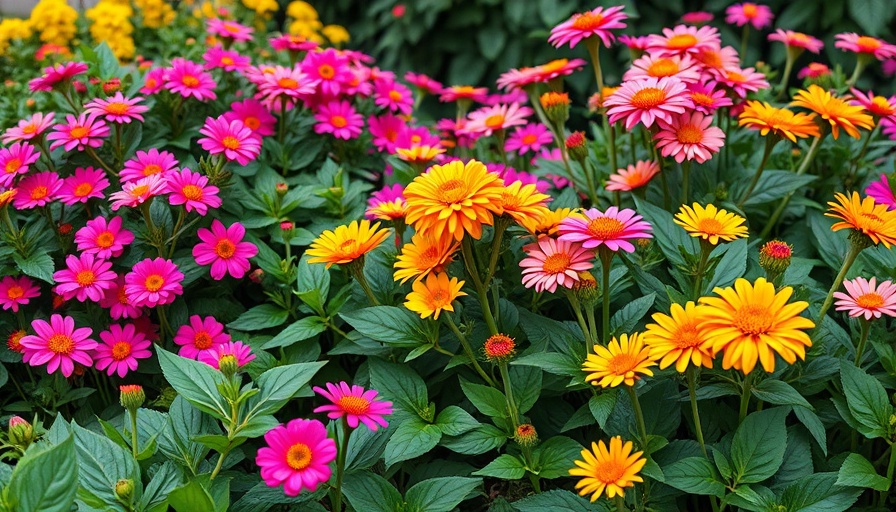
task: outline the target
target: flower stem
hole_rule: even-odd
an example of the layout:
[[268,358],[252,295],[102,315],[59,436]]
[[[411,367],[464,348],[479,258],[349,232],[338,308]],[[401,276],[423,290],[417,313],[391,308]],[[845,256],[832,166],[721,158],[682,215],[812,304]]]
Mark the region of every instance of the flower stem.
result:
[[746,376],[742,385],[742,390],[740,404],[738,424],[741,424],[745,418],[748,410],[752,387],[753,379],[753,374],[752,372]]
[[694,300],[697,300],[702,294],[702,283],[709,257],[714,247],[708,242],[702,239],[700,239],[701,253],[696,272],[693,295]]
[[610,300],[610,296],[609,292],[610,288],[610,270],[612,259],[614,253],[608,250],[602,248],[600,251],[600,257],[602,265],[602,333],[601,342],[605,345],[609,343],[610,333],[610,317],[609,312]]
[[134,459],[137,460],[138,455],[139,451],[138,446],[137,423],[137,411],[138,410],[134,409],[129,411],[130,418],[131,422],[131,430],[132,452]]
[[575,315],[580,328],[583,332],[586,347],[585,356],[586,358],[594,349],[595,341],[591,334],[591,332],[582,314],[582,308],[580,303],[574,292],[568,289],[566,294]]
[[333,511],[337,512],[341,512],[342,508],[342,485],[344,474],[345,462],[349,439],[352,432],[347,423],[345,416],[342,417],[343,434],[339,451],[337,455],[336,480],[334,493],[335,497],[333,503]]
[[487,383],[491,386],[496,387],[496,383],[494,381],[483,369],[476,358],[474,353],[466,337],[459,329],[450,315],[445,314],[449,327],[458,339],[467,357],[469,357],[474,369],[483,379]]
[[785,67],[781,79],[778,92],[775,98],[779,102],[787,89],[787,86],[794,62],[796,57],[788,47],[786,58]]
[[689,196],[689,184],[690,164],[690,160],[686,160],[681,164],[682,172],[682,204],[687,204]]
[[855,365],[860,368],[863,353],[865,348],[868,336],[870,329],[870,321],[862,319],[861,324],[861,333],[860,340],[857,347],[856,354]]
[[646,426],[639,400],[637,394],[633,386],[626,386],[628,392],[632,403],[635,414],[640,437],[641,437],[641,449],[646,451],[648,439]]
[[771,135],[767,136],[765,142],[765,149],[759,165],[749,185],[741,198],[737,204],[737,208],[742,208],[744,204],[750,196],[757,184],[765,167],[773,148],[779,139]]
[[697,386],[696,381],[696,369],[694,366],[690,366],[686,372],[690,398],[691,408],[695,426],[695,432],[702,451],[707,460],[709,457],[705,445],[696,395],[696,390]]
[[[887,479],[890,483],[890,487],[891,489],[894,479],[894,471],[896,471],[896,448],[895,450],[892,443],[890,446],[890,453],[888,465],[887,470]],[[889,490],[882,492],[880,504],[886,505]]]
[[493,239],[487,277],[483,284],[484,287],[487,288],[495,274],[498,260],[501,252],[500,249],[504,233],[509,224],[509,220],[502,216],[496,219],[494,229]]
[[740,62],[743,67],[745,57],[748,46],[749,36],[749,22],[743,26],[741,45],[740,56]]
[[[773,213],[759,237],[761,239],[766,239],[780,218],[787,206],[795,191],[792,191],[783,198],[776,209]],[[820,143],[824,135],[815,138],[795,175],[798,176],[803,174],[808,169],[809,165],[813,160],[820,147]]]
[[624,500],[623,496],[619,495],[617,495],[614,499],[614,500],[616,507],[617,512],[627,512],[627,508],[625,507]]
[[592,64],[598,89],[598,93],[603,93],[604,85],[599,55],[600,41],[596,36],[588,37],[584,42],[590,57]]
[[476,264],[473,248],[469,238],[465,236],[462,242],[462,255],[466,269],[476,289],[483,316],[491,334],[498,334],[497,326],[489,305],[487,295],[487,291],[480,278]]
[[821,307],[813,334],[819,329],[827,312],[833,301],[833,295],[840,287],[849,269],[855,261],[860,253],[864,248],[860,245],[851,243],[849,249],[839,272],[835,278],[833,283],[827,294],[826,298]]
[[849,79],[846,84],[849,87],[855,85],[866,65],[868,61],[869,57],[859,54],[857,57],[857,61],[852,75]]
[[502,362],[498,364],[499,370],[504,386],[504,391],[506,396],[506,400],[511,419],[515,429],[520,425],[518,408],[513,395],[512,386],[506,362]]
[[354,261],[350,264],[351,273],[367,296],[372,305],[379,306],[380,304],[369,284],[364,273],[364,261],[362,257]]

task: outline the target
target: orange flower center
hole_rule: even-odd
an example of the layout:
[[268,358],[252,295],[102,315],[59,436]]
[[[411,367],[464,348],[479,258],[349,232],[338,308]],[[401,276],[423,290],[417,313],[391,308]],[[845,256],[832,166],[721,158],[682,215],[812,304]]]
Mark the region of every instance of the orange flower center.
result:
[[712,68],[722,68],[722,63],[721,54],[715,51],[711,50],[705,50],[698,53],[697,59],[701,62],[706,66]]
[[766,306],[748,304],[743,306],[736,311],[734,315],[733,322],[734,326],[746,334],[755,335],[765,334],[772,328],[773,322],[773,316]]
[[234,65],[234,61],[231,57],[227,56],[225,56],[221,58],[221,63],[225,65],[226,66],[230,66]]
[[698,39],[694,36],[690,34],[681,34],[670,37],[665,46],[670,49],[682,50],[694,47],[698,43]]
[[703,141],[703,131],[699,126],[692,124],[686,124],[679,127],[676,135],[679,142],[683,144],[697,144]]
[[294,470],[299,471],[306,469],[311,464],[312,458],[312,454],[310,448],[306,445],[302,443],[296,443],[290,447],[286,455],[287,464]]
[[280,78],[277,82],[278,86],[285,89],[294,89],[298,87],[298,82],[294,79],[284,77],[286,78]]
[[344,116],[338,115],[332,115],[330,122],[334,127],[339,128],[343,128],[348,124],[347,120]]
[[633,95],[630,101],[633,106],[639,109],[643,109],[648,110],[656,107],[664,102],[666,98],[666,93],[661,89],[652,87],[648,87],[639,91]]
[[149,193],[150,187],[147,185],[139,185],[134,187],[131,191],[132,197],[140,197]]
[[234,24],[229,23],[225,23],[224,26],[225,30],[229,31],[228,32],[236,34],[236,33],[240,32],[240,27]]
[[543,272],[550,274],[556,274],[564,272],[567,270],[571,262],[570,256],[566,253],[555,253],[546,258],[543,265]]
[[191,75],[187,75],[182,78],[182,84],[187,87],[192,88],[198,87],[200,84],[200,80],[196,77]]
[[105,109],[107,113],[120,116],[128,112],[129,105],[125,103],[121,102],[113,102],[106,105]]
[[607,367],[609,372],[614,375],[624,375],[634,370],[638,364],[638,359],[635,355],[628,353],[620,353],[615,355],[607,361]]
[[82,270],[76,274],[76,282],[81,286],[88,286],[94,283],[96,279],[96,274],[91,270]]
[[860,307],[866,309],[875,309],[880,307],[884,305],[885,301],[881,295],[875,292],[871,292],[860,296],[856,299],[856,304]]
[[109,231],[104,231],[97,236],[95,240],[96,245],[101,248],[106,249],[112,246],[114,242],[115,238],[113,233]]
[[676,346],[681,349],[693,348],[698,346],[704,341],[700,339],[699,332],[696,322],[690,321],[678,326],[677,330],[674,333],[672,339]]
[[742,11],[744,16],[749,19],[755,18],[758,14],[758,8],[756,4],[750,3],[744,3],[742,6]]
[[74,349],[74,341],[72,337],[64,334],[54,334],[49,338],[47,345],[48,349],[56,354],[69,355]]
[[462,180],[456,179],[452,179],[440,184],[436,191],[437,199],[443,203],[455,203],[466,194],[466,185]]
[[344,396],[339,399],[337,405],[349,414],[358,415],[364,415],[369,409],[371,404],[370,401],[364,398],[356,396]]
[[324,79],[329,80],[334,78],[335,74],[335,70],[332,66],[327,64],[322,64],[324,65],[319,66],[318,71],[319,76]]
[[219,258],[228,259],[234,255],[236,247],[230,240],[226,239],[220,239],[216,244],[214,249]]
[[250,116],[243,119],[244,125],[254,131],[258,129],[262,125],[259,119],[255,117]]
[[194,345],[197,349],[201,350],[205,350],[211,347],[213,343],[213,339],[211,335],[206,331],[200,331],[195,333],[194,338]]
[[395,90],[390,90],[388,95],[390,99],[394,102],[398,102],[402,100],[403,98],[402,94],[399,91]]
[[76,126],[70,130],[70,136],[73,138],[78,139],[86,137],[89,133],[89,129],[85,127],[81,126]]
[[710,235],[717,235],[722,232],[724,228],[720,221],[714,218],[703,218],[698,221],[697,227],[700,232],[706,233]]
[[111,352],[111,356],[113,360],[119,361],[123,360],[128,357],[131,353],[131,344],[125,341],[119,341],[112,346]]
[[522,142],[524,145],[531,145],[537,142],[537,136],[534,134],[528,134],[524,136],[523,135]]
[[36,133],[38,129],[38,126],[34,124],[30,124],[25,126],[22,130],[23,134],[31,135]]
[[650,65],[646,71],[649,76],[658,78],[672,76],[679,72],[679,65],[671,59],[664,58],[656,61]]
[[861,36],[856,40],[856,44],[859,48],[860,52],[867,53],[873,53],[880,48],[883,44],[880,40],[872,37],[866,36]]
[[145,280],[144,285],[147,290],[151,292],[156,292],[161,289],[165,282],[164,278],[159,274],[150,274]]
[[434,246],[430,246],[420,253],[418,257],[418,267],[426,269],[434,267],[440,259],[441,254],[438,247]]
[[225,136],[221,142],[223,146],[230,150],[237,150],[240,146],[240,141],[236,137],[232,136]]
[[606,485],[615,484],[622,478],[625,472],[625,466],[614,460],[603,460],[594,469],[594,478]]
[[450,303],[450,293],[446,290],[440,289],[432,292],[430,299],[429,309],[433,310],[441,308]]
[[20,286],[14,285],[7,289],[7,295],[9,299],[13,300],[18,299],[24,296],[24,289]]
[[92,184],[84,182],[80,184],[75,188],[74,193],[75,196],[82,197],[86,196],[92,192],[94,188]]
[[738,72],[734,71],[727,71],[726,74],[728,80],[735,83],[742,83],[746,81],[746,77],[742,74]]
[[578,14],[573,21],[572,26],[573,29],[581,31],[592,31],[602,26],[604,21],[604,16],[601,14],[595,14],[591,12],[585,12],[587,13]]
[[162,169],[160,165],[154,164],[149,164],[143,168],[142,172],[144,176],[150,176],[156,174],[161,173]]
[[18,158],[13,158],[7,162],[5,166],[5,171],[8,175],[14,172],[22,165],[22,160]]
[[494,129],[498,129],[502,128],[505,121],[505,117],[501,114],[498,114],[487,117],[485,121],[485,125],[489,128]]
[[39,200],[44,198],[48,196],[49,192],[48,188],[42,185],[38,185],[33,188],[30,193],[30,198],[33,200]]
[[616,239],[624,230],[624,224],[620,221],[614,218],[604,217],[600,217],[590,221],[587,226],[589,234],[598,239],[605,240]]
[[129,303],[126,292],[124,287],[123,286],[118,289],[117,296],[119,304],[124,305],[128,305]]
[[203,192],[201,187],[192,184],[188,184],[183,187],[181,192],[183,196],[192,201],[197,201],[203,198]]

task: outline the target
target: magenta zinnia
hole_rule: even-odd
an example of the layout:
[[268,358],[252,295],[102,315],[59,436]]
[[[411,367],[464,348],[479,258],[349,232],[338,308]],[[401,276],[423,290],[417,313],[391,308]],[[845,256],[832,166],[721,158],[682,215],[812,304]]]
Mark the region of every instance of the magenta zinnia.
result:
[[33,321],[31,325],[32,329],[36,334],[23,337],[20,342],[24,352],[23,361],[32,366],[40,366],[47,363],[47,371],[50,375],[58,370],[66,377],[71,376],[74,371],[76,362],[89,368],[94,364],[90,353],[98,344],[90,338],[93,331],[89,328],[75,328],[74,318],[53,314],[49,322],[39,319]]
[[121,255],[125,246],[134,241],[135,237],[130,231],[122,228],[123,218],[115,216],[108,221],[101,216],[86,222],[86,226],[76,231],[74,239],[78,250],[86,254],[96,254],[97,258],[107,259]]
[[29,172],[31,165],[39,160],[40,154],[35,147],[28,143],[24,142],[17,142],[6,148],[0,148],[0,187],[10,187],[13,183],[17,175],[23,175]]
[[107,188],[110,184],[103,170],[90,167],[83,168],[79,167],[75,169],[74,174],[65,179],[58,195],[59,200],[64,204],[69,205],[74,205],[78,203],[87,203],[90,198],[95,198],[102,199],[104,196],[102,191]]
[[239,120],[228,121],[223,115],[216,118],[207,118],[204,127],[198,131],[204,136],[197,141],[201,147],[213,155],[222,153],[227,160],[236,161],[241,165],[246,165],[258,157],[261,150],[261,140]]
[[111,325],[109,329],[100,333],[101,342],[97,345],[94,355],[96,359],[96,369],[101,371],[106,370],[107,374],[111,376],[115,374],[122,378],[126,376],[128,372],[136,370],[138,366],[138,359],[145,359],[152,356],[150,349],[151,342],[131,324],[123,326],[117,325]]
[[160,257],[155,259],[145,259],[134,265],[132,271],[125,276],[125,289],[129,302],[136,307],[153,307],[172,303],[183,291],[181,283],[185,276],[172,261]]
[[225,357],[232,358],[238,367],[241,367],[255,359],[257,357],[251,351],[251,347],[240,341],[235,342],[230,341],[215,345],[210,349],[199,352],[197,359],[201,362],[220,370],[222,361]]
[[574,215],[562,220],[559,226],[560,241],[580,242],[587,249],[598,248],[602,245],[612,251],[635,252],[635,247],[629,240],[651,238],[652,226],[633,210],[629,209],[620,209],[614,206],[602,212],[594,208],[584,211],[582,215]]
[[388,423],[384,417],[393,413],[392,402],[375,399],[379,393],[375,390],[365,390],[362,386],[350,385],[343,381],[338,384],[326,383],[326,389],[314,386],[313,390],[333,403],[314,408],[313,413],[326,412],[330,419],[344,418],[350,428],[357,428],[361,422],[372,431],[377,431],[379,426],[387,427]]
[[17,278],[10,276],[4,276],[0,282],[0,304],[3,310],[12,310],[12,312],[17,313],[20,305],[27,305],[31,298],[35,298],[40,296],[40,288],[34,284],[32,280],[24,275]]
[[201,216],[205,216],[210,208],[217,208],[221,206],[222,202],[221,198],[217,195],[219,191],[218,187],[208,184],[208,178],[197,172],[191,171],[188,167],[183,170],[169,173],[167,179],[167,184],[169,195],[168,199],[171,205],[184,205],[185,211],[190,212],[194,211]]
[[261,477],[269,487],[283,486],[285,494],[295,497],[304,489],[314,492],[320,484],[328,481],[331,475],[330,463],[335,460],[337,452],[336,443],[327,436],[327,428],[318,420],[295,419],[284,425],[280,425],[267,432],[264,437],[267,446],[259,448],[255,462],[261,469]]
[[113,282],[117,276],[115,272],[111,271],[112,263],[101,259],[96,259],[94,255],[89,253],[83,253],[79,256],[69,254],[66,258],[66,268],[53,274],[53,279],[58,283],[53,290],[67,300],[76,299],[81,302],[89,301],[98,302],[102,299],[105,290],[113,287]]
[[231,336],[224,332],[224,326],[213,317],[209,316],[203,318],[198,315],[192,315],[189,319],[189,323],[179,327],[173,339],[174,343],[180,346],[178,353],[179,356],[191,359],[197,359],[201,353],[211,350],[218,346],[231,341]]
[[215,219],[211,225],[211,229],[200,228],[197,233],[201,241],[192,250],[193,257],[198,265],[206,265],[211,264],[211,275],[214,280],[222,280],[226,274],[238,279],[242,278],[251,266],[248,260],[258,254],[258,249],[253,243],[243,241],[246,231],[242,224],[237,222],[226,228],[219,220]]
[[142,114],[149,110],[147,106],[139,104],[144,100],[140,97],[128,98],[118,91],[113,97],[106,99],[102,99],[98,98],[84,105],[86,113],[104,116],[107,121],[115,123],[124,124],[130,123],[133,120],[144,122]]
[[47,141],[53,141],[50,146],[50,151],[62,146],[65,151],[77,150],[84,151],[86,147],[97,148],[103,145],[104,139],[111,133],[107,124],[95,114],[89,114],[83,111],[78,117],[67,115],[65,124],[59,124],[53,127],[53,132],[46,136]]

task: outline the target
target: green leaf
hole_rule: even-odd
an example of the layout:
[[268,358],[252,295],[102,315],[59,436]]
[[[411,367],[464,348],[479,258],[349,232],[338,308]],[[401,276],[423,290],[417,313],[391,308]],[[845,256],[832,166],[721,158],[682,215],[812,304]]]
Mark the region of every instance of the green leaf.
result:
[[781,170],[765,170],[757,183],[753,194],[744,202],[743,206],[749,206],[765,204],[776,200],[782,198],[789,193],[799,189],[816,180],[818,177],[808,174],[798,175],[794,172]]
[[613,336],[623,333],[631,332],[652,307],[656,296],[654,292],[646,295],[630,302],[615,313],[610,320],[610,330]]
[[492,477],[507,480],[519,480],[525,476],[526,471],[524,462],[517,457],[507,454],[503,454],[481,469],[473,473],[472,475]]
[[616,509],[614,506],[611,510],[609,500],[602,500],[592,503],[587,499],[566,490],[550,490],[513,502],[513,509],[522,512],[609,512]]
[[504,394],[493,387],[472,383],[460,377],[460,383],[464,394],[476,408],[483,414],[492,417],[503,418],[508,417],[507,402]]
[[389,467],[396,463],[411,459],[427,453],[439,443],[442,433],[438,426],[427,423],[417,416],[412,416],[407,420],[401,423],[392,435],[387,444],[384,454],[386,466]]
[[827,456],[828,451],[827,447],[826,432],[824,425],[818,416],[812,411],[803,407],[795,406],[793,410],[796,416],[807,429],[818,444],[825,456]]
[[464,410],[457,406],[452,405],[447,407],[437,415],[435,423],[440,429],[444,435],[457,436],[465,433],[481,425],[476,419]]
[[782,463],[787,439],[785,424],[785,419],[789,411],[786,407],[765,410],[748,415],[735,432],[731,447],[731,460],[735,482],[739,484],[760,482],[774,475]]
[[324,314],[324,308],[323,306],[327,299],[330,285],[330,279],[329,272],[323,264],[309,264],[307,261],[309,257],[305,255],[298,264],[297,287],[296,293],[299,298],[316,312],[320,314]]
[[193,360],[181,357],[158,347],[157,352],[160,366],[167,381],[175,390],[195,407],[223,421],[228,417],[228,411],[216,385],[224,380],[223,375],[209,365]]
[[889,490],[890,484],[888,479],[879,475],[872,464],[860,454],[856,453],[850,453],[841,465],[836,483],[837,485],[868,488],[883,492]]
[[17,252],[12,256],[17,266],[24,274],[41,280],[51,284],[55,283],[53,278],[54,268],[54,264],[52,259],[44,250],[35,251],[29,258],[22,258]]
[[502,446],[507,440],[506,434],[495,426],[487,424],[481,424],[480,426],[460,436],[454,437],[444,436],[441,441],[441,445],[457,453],[469,455],[479,455],[496,449]]
[[370,375],[371,387],[379,391],[382,396],[388,399],[406,411],[419,414],[423,412],[428,406],[428,392],[424,381],[409,366],[386,362],[380,359],[372,358],[368,360]]
[[787,405],[800,406],[809,410],[815,410],[798,391],[785,382],[773,379],[767,379],[752,388],[752,394],[759,399],[772,404],[779,405]]
[[149,511],[156,508],[163,510],[167,510],[167,505],[168,497],[171,491],[180,484],[181,474],[176,465],[171,461],[166,461],[155,473],[152,477],[152,479],[147,485],[143,495],[139,501],[137,509],[142,510]]
[[510,366],[532,366],[537,367],[548,373],[556,375],[573,377],[578,375],[582,372],[581,367],[581,362],[574,359],[572,356],[557,352],[539,352],[525,355],[511,361]]
[[817,473],[804,477],[787,487],[781,495],[780,502],[788,512],[844,512],[849,510],[863,491],[861,488],[840,486],[836,484],[838,477],[837,473]]
[[116,503],[115,486],[120,479],[131,479],[135,485],[135,497],[139,498],[142,494],[142,485],[140,481],[140,472],[136,462],[130,453],[109,439],[73,423],[73,428],[79,467],[78,475],[81,487],[93,495],[101,499],[105,503]]
[[568,470],[574,466],[574,462],[580,455],[583,448],[579,443],[567,437],[561,436],[552,436],[533,450],[533,458],[538,469],[537,474],[540,478],[551,479],[569,476]]
[[231,329],[243,331],[256,331],[279,326],[285,323],[288,317],[288,311],[271,304],[264,304],[254,307],[243,313],[234,321],[226,325]]
[[518,413],[524,414],[528,412],[539,398],[542,391],[542,373],[541,369],[535,367],[521,366],[509,368],[509,373],[513,387],[513,394],[517,403]]
[[604,390],[590,399],[588,405],[594,418],[603,430],[616,404],[618,394],[616,390]]
[[721,480],[713,464],[703,457],[689,457],[680,460],[664,468],[665,479],[664,483],[690,494],[705,495],[711,495],[723,498],[726,490],[725,485]]
[[403,499],[397,490],[384,478],[368,471],[361,471],[347,474],[344,479],[343,486],[343,491],[347,500],[355,510],[368,512],[394,512],[402,507]]
[[701,294],[712,290],[716,287],[723,287],[731,285],[736,279],[744,275],[747,267],[748,245],[746,239],[743,239],[725,244],[724,252],[720,260],[713,270],[712,277],[706,283],[705,287],[699,291]]
[[207,488],[208,482],[208,475],[203,475],[199,477],[189,479],[186,483],[172,490],[168,498],[170,506],[177,512],[212,511],[216,510],[215,502],[211,494]]
[[210,417],[191,405],[184,397],[179,395],[174,400],[169,408],[168,421],[165,429],[159,439],[159,449],[170,459],[191,469],[194,474],[208,452],[208,448],[201,444],[191,440],[191,436],[208,434],[220,431],[215,421]]
[[323,318],[316,316],[310,316],[301,319],[291,324],[284,329],[273,338],[262,345],[261,349],[268,349],[282,347],[287,347],[295,343],[309,339],[326,330],[327,326]]
[[25,455],[18,463],[13,471],[9,484],[3,489],[10,509],[16,512],[68,512],[74,503],[78,487],[78,467],[75,452],[74,436],[70,435],[64,440],[46,450],[38,451],[33,448],[27,451]]
[[412,348],[429,342],[425,335],[426,331],[422,319],[404,308],[392,306],[374,306],[350,312],[341,312],[340,317],[365,336],[390,346]]
[[409,512],[413,511],[424,512],[450,512],[460,503],[477,487],[482,483],[481,479],[475,478],[453,477],[442,477],[425,480],[418,483],[407,490],[405,497]]
[[844,260],[849,248],[849,243],[846,236],[841,232],[835,232],[830,229],[834,221],[826,217],[821,213],[813,210],[807,211],[805,220],[814,236],[814,244],[820,255],[826,264],[832,268],[839,268]]
[[308,363],[300,363],[275,367],[263,373],[256,381],[260,392],[249,399],[247,405],[249,411],[246,416],[247,420],[259,416],[273,414],[285,405],[301,388],[307,384],[326,363],[326,361]]
[[[887,25],[888,20],[892,17],[892,12],[888,7],[890,6],[888,0],[866,0],[860,3],[852,2],[846,2],[849,12],[850,17],[860,26],[865,33],[871,36],[876,36],[883,35]],[[889,16],[884,13],[890,13]]]
[[666,257],[673,265],[684,267],[686,263],[679,249],[681,246],[688,254],[699,254],[699,246],[693,237],[690,237],[684,229],[674,223],[672,214],[634,196],[637,210],[653,227],[653,234],[656,239],[661,250]]
[[887,435],[889,418],[894,412],[884,388],[878,380],[845,359],[841,363],[841,380],[845,397],[851,414],[858,423],[858,431],[868,438],[884,437]]

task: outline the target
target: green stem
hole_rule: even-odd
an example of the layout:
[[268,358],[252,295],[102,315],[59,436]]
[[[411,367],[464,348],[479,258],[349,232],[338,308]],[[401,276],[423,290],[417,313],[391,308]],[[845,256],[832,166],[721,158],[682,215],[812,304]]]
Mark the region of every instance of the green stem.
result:
[[352,269],[352,273],[355,278],[368,298],[372,305],[379,307],[380,303],[374,294],[364,274],[364,264],[363,260],[357,260],[351,264]]
[[540,484],[539,477],[533,473],[529,472],[528,471],[528,475],[533,487],[536,493],[540,493],[542,492]]
[[855,85],[866,65],[868,60],[868,58],[862,55],[858,55],[857,61],[852,75],[849,79],[846,84],[849,87]]
[[97,154],[93,148],[89,146],[85,146],[85,149],[89,156],[91,156],[110,176],[114,178],[118,176],[118,174]]
[[758,168],[755,173],[748,187],[737,204],[737,208],[742,208],[744,204],[750,196],[757,184],[762,174],[774,147],[778,140],[776,136],[770,134],[766,138],[764,152]]
[[699,299],[702,294],[702,282],[706,269],[709,256],[713,249],[713,246],[708,242],[702,239],[700,241],[701,253],[696,272],[693,295],[694,300]]
[[343,434],[341,444],[337,457],[336,477],[335,488],[335,496],[332,509],[336,512],[341,512],[342,508],[342,486],[346,456],[347,452],[349,439],[352,432],[345,417],[342,418]]
[[753,374],[752,372],[746,376],[742,385],[739,413],[739,420],[738,424],[742,423],[747,414],[752,387],[753,379]]
[[627,512],[627,508],[625,507],[624,500],[623,496],[619,495],[617,495],[614,499],[614,500],[616,507],[617,512]]
[[131,423],[131,429],[132,451],[133,456],[136,461],[139,453],[138,446],[137,423],[137,410],[135,409],[130,411],[129,412]]
[[496,384],[494,381],[483,369],[479,363],[466,337],[459,329],[451,316],[446,313],[445,317],[447,320],[449,327],[458,339],[465,353],[470,360],[474,369],[483,379],[487,383],[495,388]]
[[[896,450],[893,449],[893,445],[891,443],[890,447],[891,447],[889,460],[887,470],[887,479],[890,483],[890,487],[891,489],[893,484],[894,478],[894,470],[896,470]],[[885,506],[887,501],[889,490],[882,492],[881,497],[880,503]]]
[[495,222],[492,245],[487,277],[483,283],[484,287],[487,289],[496,271],[497,263],[501,253],[500,248],[504,233],[509,224],[510,221],[503,216],[500,216]]
[[863,353],[865,348],[868,336],[870,329],[870,321],[862,319],[861,322],[861,333],[860,340],[857,347],[856,354],[855,365],[860,368]]
[[851,242],[849,249],[839,272],[835,278],[833,283],[827,294],[826,298],[821,307],[813,334],[819,329],[827,312],[833,301],[833,295],[840,287],[849,269],[855,261],[860,253],[864,248],[860,245]]
[[214,468],[212,474],[211,472],[210,480],[213,480],[220,472],[223,466],[223,462],[227,455],[228,451],[224,451],[219,453],[219,457],[215,467]]
[[599,56],[600,43],[601,43],[599,38],[595,36],[591,36],[584,41],[585,45],[590,57],[594,71],[595,77],[597,84],[599,94],[603,94],[604,85]]
[[576,317],[579,326],[583,333],[586,345],[585,358],[594,350],[595,339],[591,336],[591,332],[582,314],[580,302],[573,291],[567,290],[566,294]]
[[518,408],[513,395],[512,386],[506,362],[502,362],[498,364],[499,370],[504,386],[504,391],[506,396],[506,400],[511,419],[515,429],[520,425]]
[[592,343],[598,339],[597,334],[597,326],[593,304],[585,307],[586,317],[587,323],[590,331],[590,335]]
[[779,84],[779,89],[777,94],[775,98],[779,102],[787,89],[787,85],[792,69],[796,56],[788,47],[784,71],[782,75],[781,80]]
[[648,438],[646,426],[643,414],[637,394],[633,386],[625,386],[628,392],[632,403],[635,414],[640,438],[641,436],[641,449],[646,451],[647,447]]
[[610,299],[610,270],[612,259],[614,253],[608,250],[603,249],[599,252],[602,265],[602,333],[601,342],[605,345],[609,344],[610,339],[610,317],[609,313]]
[[708,453],[706,449],[699,412],[696,394],[696,390],[697,386],[696,381],[696,367],[690,366],[686,371],[692,413],[694,420],[695,428],[695,432],[702,451],[705,457],[709,459]]
[[472,245],[469,238],[465,236],[462,242],[462,255],[467,272],[470,276],[476,290],[481,307],[483,316],[491,334],[498,334],[498,329],[490,308],[485,287],[480,279]]
[[689,196],[689,184],[690,164],[690,160],[686,160],[681,164],[682,172],[682,204],[687,204]]
[[[762,240],[766,239],[780,218],[796,191],[792,191],[783,198],[765,226],[759,237]],[[821,136],[815,138],[795,175],[798,176],[806,172],[810,164],[813,160],[820,147],[820,143],[823,137],[823,133]]]
[[606,111],[604,111],[604,117],[607,121],[608,129],[607,134],[609,146],[610,166],[610,173],[618,171],[617,158],[616,135],[615,125],[609,123]]
[[749,22],[743,26],[741,43],[740,60],[742,67],[744,62],[748,45],[749,37]]

